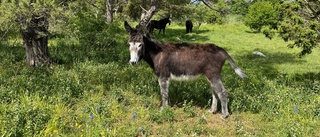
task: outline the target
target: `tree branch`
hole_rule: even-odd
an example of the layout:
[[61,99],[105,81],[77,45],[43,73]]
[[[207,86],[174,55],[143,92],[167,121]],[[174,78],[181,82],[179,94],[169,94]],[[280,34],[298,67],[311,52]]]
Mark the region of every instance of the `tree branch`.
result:
[[310,3],[306,0],[303,0],[306,2],[307,6],[311,11],[314,16],[311,18],[317,18],[319,20],[320,20],[319,16],[318,18],[320,12],[320,11],[317,11],[311,7]]
[[141,5],[139,5],[141,9],[145,12],[147,12],[146,8],[145,10]]
[[198,0],[192,0],[191,3],[199,2],[198,1]]
[[100,10],[101,8],[96,5],[91,1],[87,2],[92,6]]
[[218,12],[222,12],[222,11],[212,8],[212,6],[207,2],[205,1],[207,0],[201,0],[201,2],[202,2],[209,8]]
[[147,25],[155,12],[156,12],[156,6],[158,1],[156,0],[152,0],[151,2],[151,6],[150,8],[142,18],[139,23],[136,27],[136,29],[137,29],[146,34],[147,32]]
[[0,41],[2,41],[2,40],[6,35],[9,31],[13,25],[15,23],[11,23],[11,24],[8,28],[0,38]]
[[63,0],[63,1],[59,3],[59,7],[60,6],[66,3],[67,1],[68,0]]

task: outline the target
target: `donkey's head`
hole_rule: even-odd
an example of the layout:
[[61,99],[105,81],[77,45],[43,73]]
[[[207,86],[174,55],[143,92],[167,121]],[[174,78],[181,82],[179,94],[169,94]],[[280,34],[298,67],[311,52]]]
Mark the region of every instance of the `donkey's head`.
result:
[[153,15],[156,10],[157,0],[151,0],[151,6],[149,10],[147,11],[146,12],[143,17],[140,21],[138,25],[137,24],[136,29],[133,29],[125,20],[124,25],[126,30],[129,34],[130,36],[128,42],[128,43],[130,46],[130,64],[135,65],[139,63],[139,62],[142,58],[144,54],[143,37],[144,34],[148,32],[147,29],[147,25]]
[[144,33],[136,29],[133,29],[125,20],[124,25],[126,30],[129,34],[128,45],[129,43],[130,57],[130,63],[131,65],[135,65],[139,63],[142,58],[144,53],[143,38]]
[[170,26],[172,21],[171,17],[167,17],[169,18],[166,18],[166,22],[169,23]]

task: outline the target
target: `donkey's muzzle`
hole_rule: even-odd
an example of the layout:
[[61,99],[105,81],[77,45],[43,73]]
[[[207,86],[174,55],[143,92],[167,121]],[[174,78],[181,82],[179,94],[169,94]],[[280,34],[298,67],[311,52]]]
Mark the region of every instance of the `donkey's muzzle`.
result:
[[137,65],[139,63],[136,61],[130,61],[129,63],[132,65]]

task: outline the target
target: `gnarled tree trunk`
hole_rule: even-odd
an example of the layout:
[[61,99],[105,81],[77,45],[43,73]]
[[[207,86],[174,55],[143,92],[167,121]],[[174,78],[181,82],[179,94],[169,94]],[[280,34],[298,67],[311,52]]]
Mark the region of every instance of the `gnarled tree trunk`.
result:
[[23,26],[20,32],[23,38],[23,44],[25,48],[26,52],[26,65],[30,67],[33,67],[50,63],[50,56],[48,48],[48,28],[49,22],[48,24],[47,16],[38,16],[34,15],[30,21],[31,22],[26,22],[26,26],[24,29]]

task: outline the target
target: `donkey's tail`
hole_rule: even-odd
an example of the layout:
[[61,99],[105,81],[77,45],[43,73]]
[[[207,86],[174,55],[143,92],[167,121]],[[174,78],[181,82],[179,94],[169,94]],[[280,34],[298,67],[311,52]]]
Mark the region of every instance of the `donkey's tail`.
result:
[[237,66],[229,54],[226,52],[227,58],[228,59],[230,64],[234,69],[237,75],[238,75],[242,78],[246,78],[247,76],[247,75],[243,73],[241,69]]

